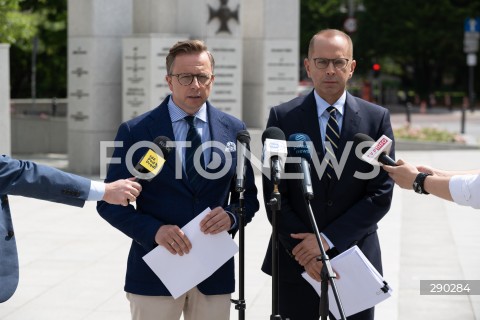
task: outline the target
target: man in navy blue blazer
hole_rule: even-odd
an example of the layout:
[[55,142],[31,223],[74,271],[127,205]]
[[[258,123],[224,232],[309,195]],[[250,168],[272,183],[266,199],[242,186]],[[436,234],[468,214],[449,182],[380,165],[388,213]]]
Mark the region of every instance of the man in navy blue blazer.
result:
[[2,212],[0,216],[0,302],[4,302],[10,298],[17,288],[19,277],[17,250],[11,214],[7,195],[17,195],[29,197],[82,207],[86,200],[104,200],[114,204],[120,204],[127,205],[128,201],[135,201],[141,189],[141,185],[136,182],[128,180],[121,180],[107,184],[90,180],[83,177],[64,172],[54,168],[28,161],[16,160],[4,155],[0,155],[0,196]]
[[[122,160],[117,164],[110,163],[106,180],[110,181],[130,175],[126,162],[129,150],[136,143],[154,140],[158,136],[165,136],[177,143],[175,151],[170,154],[158,175],[151,181],[143,184],[142,193],[137,200],[136,207],[116,207],[100,202],[97,208],[101,216],[132,239],[127,265],[125,288],[131,309],[132,319],[141,320],[178,320],[183,312],[185,319],[229,319],[230,295],[235,289],[233,257],[205,280],[175,300],[166,287],[144,261],[142,257],[157,246],[163,246],[173,254],[188,254],[193,245],[180,229],[208,207],[212,209],[200,223],[201,230],[208,235],[225,231],[235,233],[239,218],[235,209],[238,204],[239,194],[234,192],[236,159],[236,137],[238,132],[247,128],[243,122],[215,108],[207,101],[214,79],[214,59],[203,43],[197,40],[186,40],[173,45],[166,59],[167,73],[166,80],[172,93],[156,108],[120,125],[116,139],[124,144],[114,150],[113,157]],[[248,161],[244,195],[246,222],[250,221],[259,207],[252,167]],[[182,147],[181,142],[193,142],[200,139],[202,144],[193,165],[185,166],[189,159],[189,146]],[[143,147],[133,153],[132,163],[137,163],[145,151]],[[191,171],[192,167],[204,169]],[[206,146],[213,141],[213,147]],[[197,268],[192,265],[192,272]]]
[[[310,136],[316,153],[312,154],[322,163],[327,160],[326,152],[334,153],[339,165],[339,172],[323,171],[311,161],[311,173],[314,195],[311,205],[316,222],[321,233],[322,242],[331,258],[356,244],[377,269],[382,272],[380,248],[377,232],[377,224],[389,210],[393,191],[393,183],[385,172],[376,168],[376,175],[373,167],[357,157],[351,143],[356,133],[366,134],[376,140],[383,135],[393,138],[388,110],[353,96],[345,90],[347,82],[352,76],[357,62],[353,58],[353,46],[350,37],[341,31],[329,29],[318,32],[310,41],[308,56],[304,62],[306,70],[314,85],[314,90],[306,96],[299,97],[271,109],[267,127],[279,127],[287,137],[293,134],[302,133]],[[281,201],[281,210],[278,214],[279,264],[279,311],[283,319],[300,320],[319,320],[319,296],[301,275],[305,271],[313,278],[320,282],[321,261],[317,260],[320,250],[311,225],[300,181],[285,179],[280,183]],[[272,244],[270,243],[262,269],[271,275],[272,261]],[[347,319],[371,320],[374,316],[373,308],[351,316]],[[269,180],[263,178],[264,199],[270,199],[273,187]],[[368,174],[368,179],[353,177],[356,172]],[[292,164],[286,164],[286,172],[295,170]],[[270,220],[272,212],[267,205],[267,212]]]

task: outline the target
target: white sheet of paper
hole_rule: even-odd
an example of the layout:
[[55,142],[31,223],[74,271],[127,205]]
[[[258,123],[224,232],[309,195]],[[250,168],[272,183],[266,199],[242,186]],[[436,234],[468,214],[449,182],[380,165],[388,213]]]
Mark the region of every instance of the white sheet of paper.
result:
[[200,231],[200,222],[211,209],[207,208],[201,213],[186,225],[182,229],[192,244],[192,248],[189,253],[182,256],[171,254],[164,246],[158,246],[143,257],[144,260],[147,264],[161,280],[175,299],[177,298],[207,278],[211,275],[238,252],[238,246],[232,238],[226,231],[213,235],[207,235]]
[[[346,317],[367,309],[372,307],[391,296],[393,290],[389,285],[386,293],[381,290],[385,285],[383,278],[358,247],[354,246],[331,260],[331,266],[340,278],[335,280],[338,292],[344,311]],[[341,318],[331,286],[329,284],[329,310],[337,319]],[[321,284],[312,278],[305,272],[301,275],[313,286],[317,293],[321,296]]]

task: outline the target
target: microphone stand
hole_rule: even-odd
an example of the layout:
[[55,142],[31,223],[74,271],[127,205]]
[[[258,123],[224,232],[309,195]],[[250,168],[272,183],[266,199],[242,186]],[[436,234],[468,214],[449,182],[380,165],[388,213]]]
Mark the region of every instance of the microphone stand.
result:
[[336,302],[340,315],[342,320],[346,320],[344,310],[337,289],[335,280],[336,276],[332,269],[329,257],[326,253],[321,239],[319,230],[314,217],[313,211],[311,207],[310,200],[314,197],[310,195],[306,195],[306,199],[305,200],[308,208],[309,218],[317,240],[321,253],[320,257],[317,257],[317,261],[322,261],[322,267],[320,275],[321,277],[321,285],[320,308],[320,312],[321,320],[328,320],[329,308],[328,285],[330,281],[330,283]]
[[[281,195],[278,189],[279,181],[274,178],[274,188],[271,197],[270,201],[268,203],[272,213],[272,276],[272,313],[270,317],[271,320],[283,319],[279,313],[279,302],[278,293],[279,295],[278,286],[279,279],[278,270],[278,239],[277,220],[276,216],[278,211],[280,211],[281,207]],[[277,176],[272,174],[273,178]]]
[[235,305],[235,309],[238,310],[239,320],[245,320],[245,314],[246,304],[244,294],[244,288],[245,286],[244,281],[245,277],[244,272],[244,250],[245,232],[244,234],[245,226],[245,218],[244,195],[244,189],[237,190],[239,193],[239,206],[235,208],[235,210],[239,218],[239,296],[238,300],[234,299],[231,299],[231,302]]

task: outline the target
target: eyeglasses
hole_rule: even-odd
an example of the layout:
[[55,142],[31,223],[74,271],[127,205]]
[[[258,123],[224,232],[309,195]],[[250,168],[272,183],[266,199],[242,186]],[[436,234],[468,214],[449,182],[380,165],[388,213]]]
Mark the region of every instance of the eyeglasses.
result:
[[182,73],[178,74],[170,74],[170,76],[172,76],[177,77],[178,81],[181,85],[187,86],[191,84],[193,82],[194,78],[196,78],[198,83],[203,86],[206,86],[210,84],[213,78],[213,75],[205,74],[197,74]]
[[317,69],[325,69],[329,66],[330,62],[331,62],[336,69],[342,69],[346,67],[349,61],[349,59],[343,58],[330,59],[322,58],[313,58],[314,63]]

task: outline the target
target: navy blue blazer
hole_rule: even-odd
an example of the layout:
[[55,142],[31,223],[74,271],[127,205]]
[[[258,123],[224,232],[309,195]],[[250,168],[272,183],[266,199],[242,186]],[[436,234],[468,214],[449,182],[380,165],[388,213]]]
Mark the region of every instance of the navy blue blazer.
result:
[[[235,181],[236,151],[230,152],[233,160],[226,173],[212,180],[200,177],[202,186],[198,192],[194,191],[184,173],[179,158],[178,163],[182,174],[180,178],[176,179],[176,152],[172,151],[160,172],[152,181],[142,183],[142,191],[136,202],[136,208],[132,205],[125,207],[110,205],[104,202],[99,202],[97,209],[100,215],[112,225],[133,239],[128,257],[125,287],[126,292],[143,295],[170,295],[169,291],[143,260],[143,256],[156,247],[155,234],[162,225],[169,224],[183,226],[208,207],[213,208],[220,206],[235,214],[234,206],[238,203],[238,193],[232,191]],[[114,148],[113,158],[119,158],[122,163],[109,165],[106,181],[111,181],[131,176],[125,164],[125,158],[130,147],[138,141],[152,141],[159,136],[165,136],[175,141],[174,135],[168,109],[169,95],[158,107],[148,112],[120,125],[115,140],[123,142],[123,147]],[[220,143],[225,146],[229,142],[236,143],[236,132],[247,129],[241,121],[216,109],[207,102],[208,121],[212,140]],[[224,294],[233,292],[235,288],[234,275],[234,262],[232,258],[208,278],[197,286],[203,294]],[[248,163],[245,193],[246,222],[250,221],[259,207],[252,166]],[[146,152],[146,148],[140,148],[133,155],[132,165],[135,165]],[[212,173],[225,167],[225,150],[220,151],[221,165],[215,170],[206,170]]]
[[[366,173],[373,171],[373,166],[359,159],[352,147],[339,180],[328,181],[326,175],[319,176],[313,163],[310,163],[314,195],[311,205],[319,230],[325,234],[340,253],[354,245],[358,246],[377,269],[382,272],[380,247],[376,232],[377,224],[388,211],[391,203],[394,184],[383,169],[375,178],[367,180],[354,178],[355,171]],[[281,199],[281,211],[278,215],[279,241],[279,269],[280,279],[292,282],[306,281],[300,275],[304,270],[291,255],[291,251],[298,241],[290,237],[291,233],[313,232],[302,190],[299,180],[282,180],[280,185]],[[315,99],[312,91],[309,95],[297,98],[271,109],[267,125],[280,128],[288,139],[291,134],[300,133],[306,134],[311,138],[320,163],[324,160],[324,152]],[[383,134],[394,140],[388,110],[353,96],[347,92],[344,116],[337,158],[342,155],[348,141],[352,141],[355,134],[364,133],[376,140]],[[270,242],[262,268],[266,273],[271,274],[271,253],[272,247]],[[263,178],[264,199],[269,200],[273,188],[269,180]],[[286,164],[286,172],[293,172],[293,165]],[[266,206],[269,219],[271,219],[270,208]],[[394,157],[393,147],[390,155]]]
[[82,207],[89,194],[91,181],[88,179],[61,171],[47,166],[39,165],[29,161],[16,160],[4,155],[0,155],[0,195],[2,212],[0,216],[0,302],[4,302],[10,298],[17,288],[19,276],[18,263],[18,258],[13,226],[7,195],[17,195],[29,197]]

